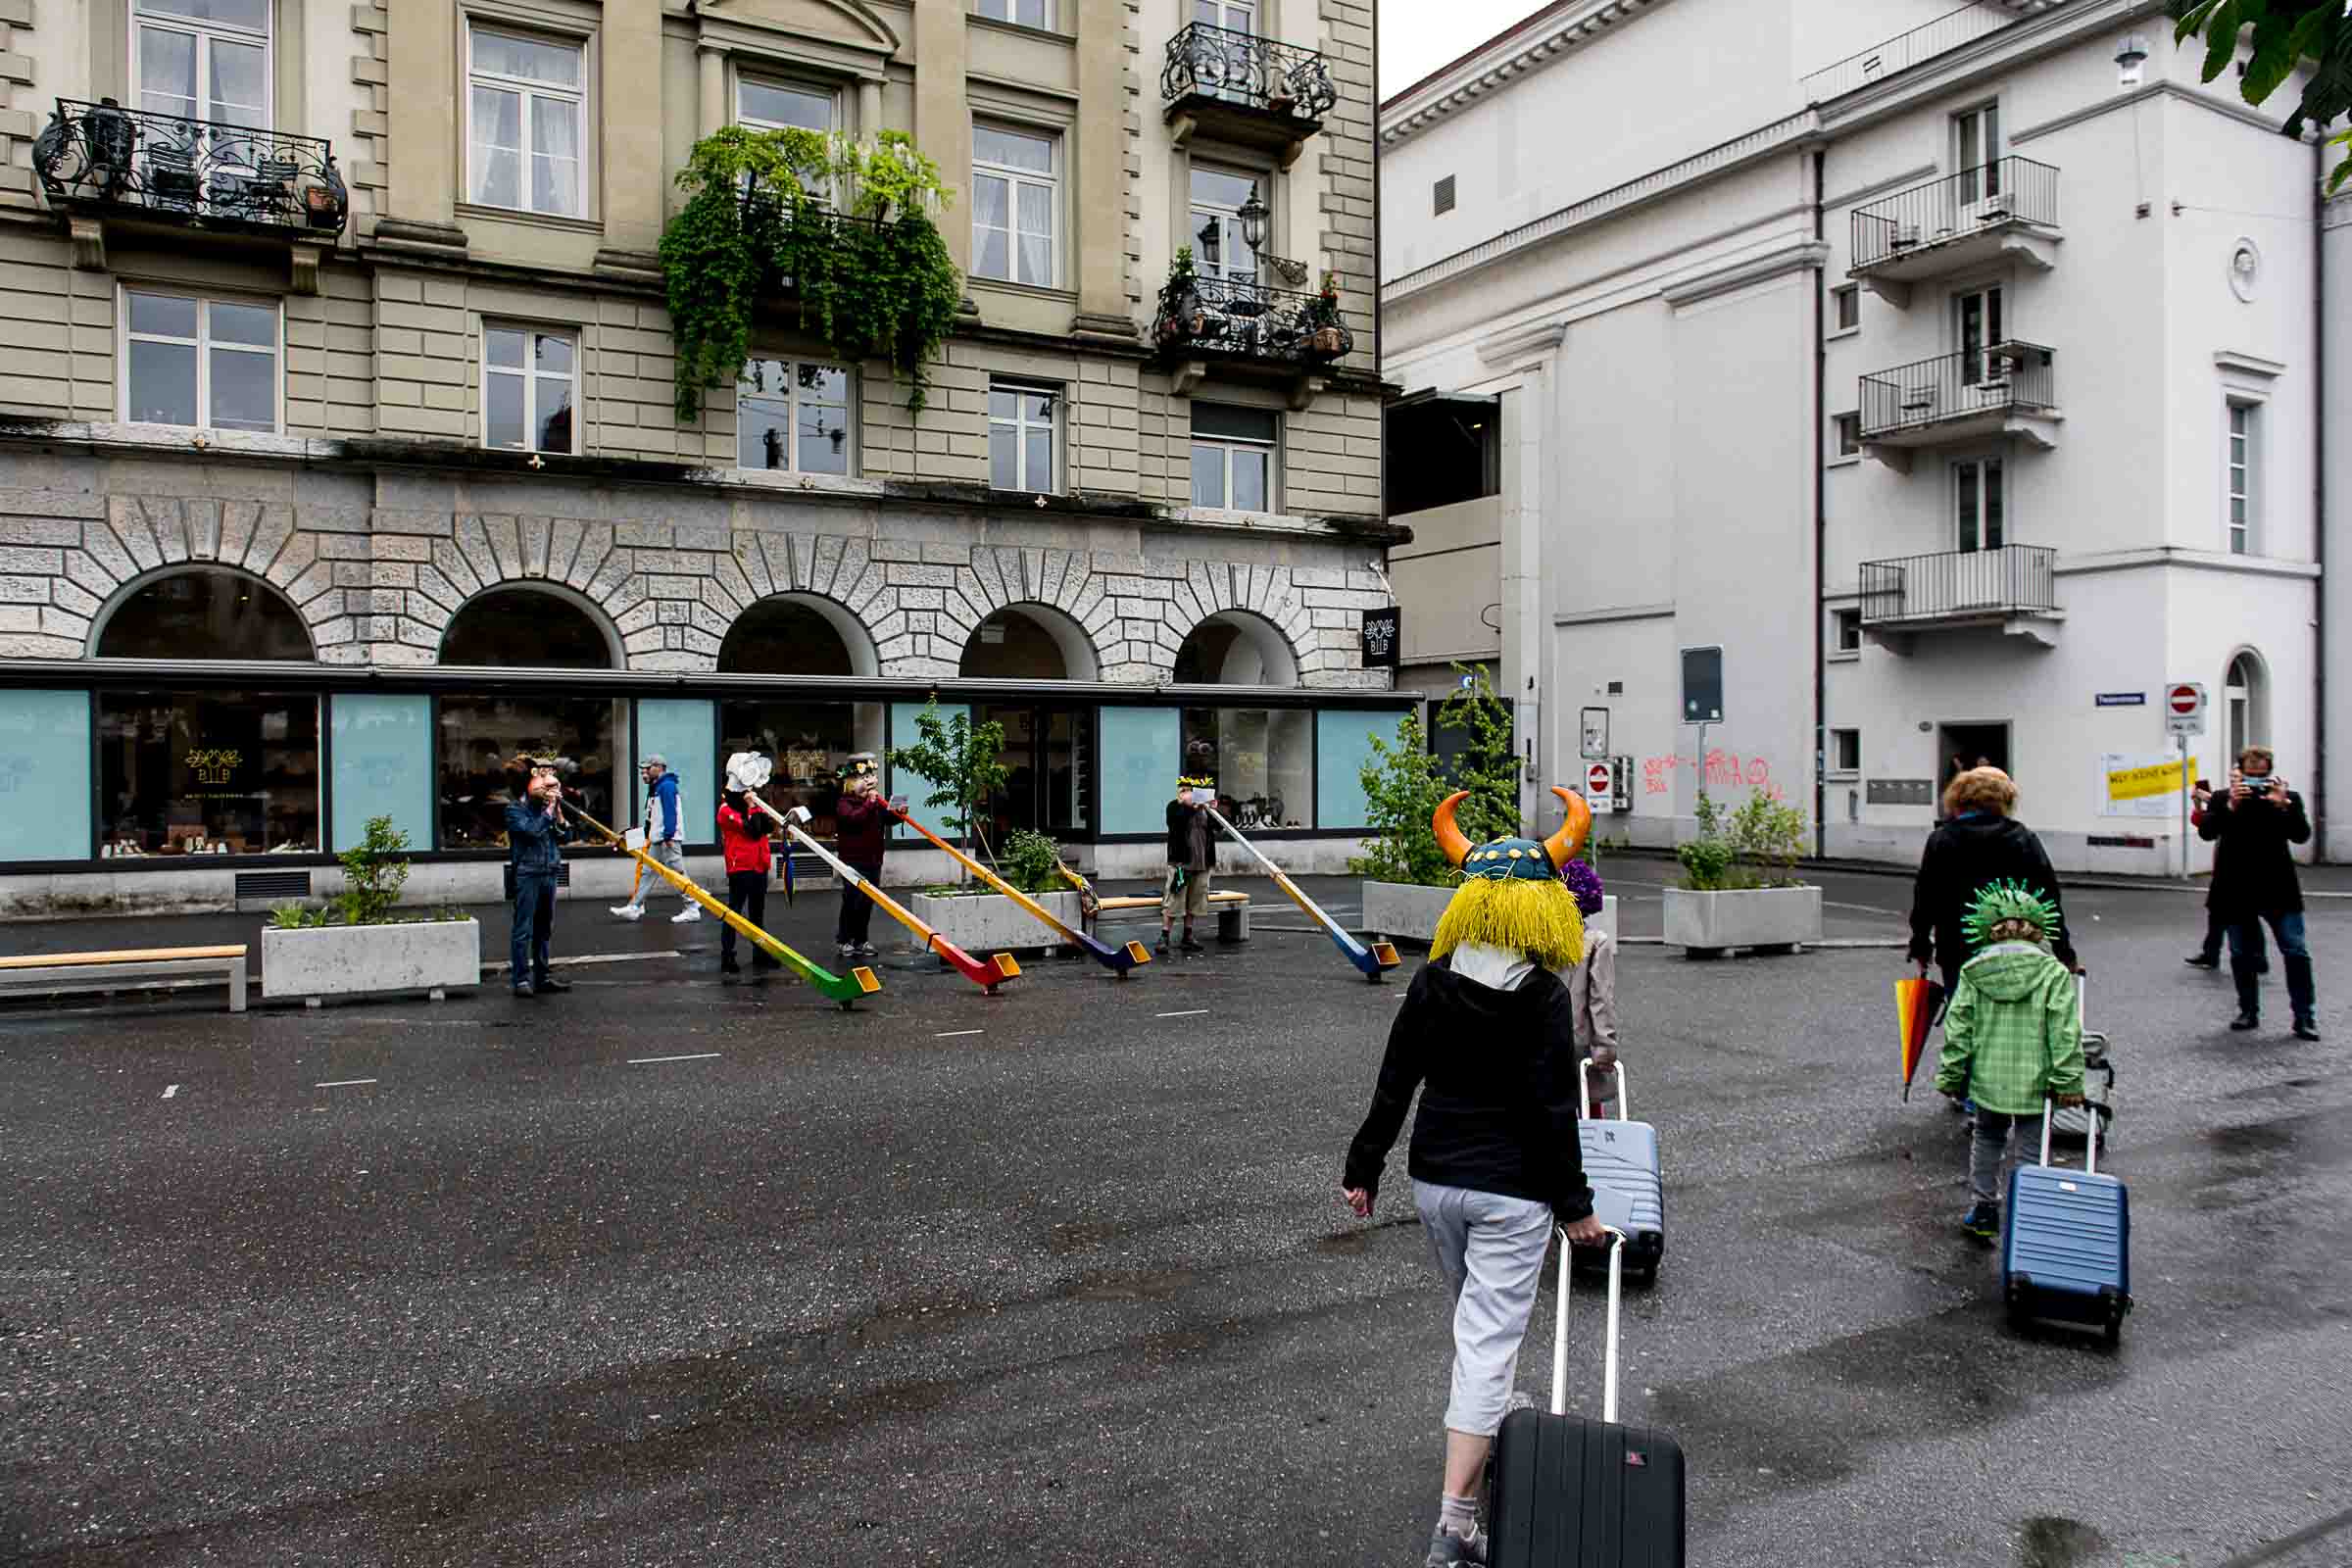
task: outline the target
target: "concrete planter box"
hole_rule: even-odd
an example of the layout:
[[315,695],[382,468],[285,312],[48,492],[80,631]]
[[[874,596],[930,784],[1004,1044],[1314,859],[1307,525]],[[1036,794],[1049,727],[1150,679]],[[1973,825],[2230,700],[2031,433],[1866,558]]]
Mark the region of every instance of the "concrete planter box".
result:
[[[1365,932],[1388,939],[1429,944],[1455,889],[1370,881],[1361,882],[1362,928]],[[1617,898],[1605,895],[1601,913],[1588,921],[1589,928],[1617,934]]]
[[[905,902],[911,912],[968,953],[983,958],[996,952],[1060,946],[1062,940],[1050,928],[1009,898],[997,894],[940,897],[919,894]],[[1031,896],[1035,902],[1073,930],[1082,924],[1078,893],[1071,891]]]
[[340,926],[296,930],[266,928],[262,931],[263,995],[267,999],[302,998],[314,1004],[326,996],[425,991],[437,998],[449,988],[477,986],[480,980],[480,929],[477,921],[466,919],[348,927]]
[[1817,886],[1703,892],[1668,887],[1664,897],[1664,942],[1687,949],[1687,956],[1716,956],[1730,949],[1792,951],[1803,943],[1818,943],[1823,936],[1822,894]]

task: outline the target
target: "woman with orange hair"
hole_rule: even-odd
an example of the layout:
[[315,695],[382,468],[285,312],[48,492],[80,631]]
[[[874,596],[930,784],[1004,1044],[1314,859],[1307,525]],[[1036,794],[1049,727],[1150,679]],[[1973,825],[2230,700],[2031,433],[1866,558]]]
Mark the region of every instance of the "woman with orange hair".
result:
[[1358,1217],[1370,1217],[1385,1160],[1417,1090],[1420,1100],[1408,1154],[1414,1197],[1436,1264],[1452,1297],[1454,1341],[1440,1515],[1426,1562],[1432,1568],[1487,1562],[1486,1538],[1476,1522],[1478,1482],[1505,1407],[1552,1230],[1558,1224],[1576,1244],[1596,1245],[1603,1238],[1581,1164],[1574,1004],[1561,977],[1582,957],[1583,931],[1579,906],[1558,875],[1590,833],[1591,813],[1580,797],[1554,789],[1568,808],[1568,821],[1545,842],[1512,838],[1472,848],[1453,820],[1462,793],[1441,805],[1432,822],[1440,843],[1465,877],[1441,919],[1427,963],[1415,977],[1390,1034],[1372,1105],[1346,1157],[1342,1194]]
[[2020,794],[2014,780],[2000,768],[1983,764],[1960,772],[1947,787],[1943,799],[1945,820],[1930,834],[1915,879],[1909,957],[1924,973],[1932,961],[1939,967],[1947,995],[1956,990],[1959,968],[1972,953],[1962,923],[1979,890],[1997,882],[2014,882],[2044,899],[2059,919],[2050,936],[2052,952],[2071,970],[2082,972],[2065,921],[2057,878],[2037,836],[2012,815]]

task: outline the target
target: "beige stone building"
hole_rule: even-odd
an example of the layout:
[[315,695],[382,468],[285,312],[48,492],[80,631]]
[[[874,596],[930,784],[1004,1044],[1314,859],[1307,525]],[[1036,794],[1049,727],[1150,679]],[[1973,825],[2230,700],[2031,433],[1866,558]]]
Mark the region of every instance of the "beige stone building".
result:
[[[926,698],[1004,723],[1011,783],[990,809],[996,826],[1048,829],[1113,868],[1152,863],[1172,775],[1202,770],[1309,864],[1335,859],[1360,826],[1363,737],[1395,719],[1388,670],[1364,662],[1364,612],[1387,608],[1373,299],[1372,5],[1340,0],[0,0],[0,906],[19,910],[208,905],[325,889],[327,858],[386,814],[430,852],[419,881],[452,897],[495,887],[499,757],[558,754],[612,818],[633,815],[633,762],[659,751],[686,777],[700,841],[724,755],[759,746],[822,816],[846,757],[907,742]],[[885,363],[837,364],[787,300],[758,313],[746,375],[680,419],[661,242],[690,149],[726,124],[909,136],[955,190],[937,220],[964,295],[919,414]],[[1171,311],[1160,295],[1179,246],[1190,246],[1200,282]]]

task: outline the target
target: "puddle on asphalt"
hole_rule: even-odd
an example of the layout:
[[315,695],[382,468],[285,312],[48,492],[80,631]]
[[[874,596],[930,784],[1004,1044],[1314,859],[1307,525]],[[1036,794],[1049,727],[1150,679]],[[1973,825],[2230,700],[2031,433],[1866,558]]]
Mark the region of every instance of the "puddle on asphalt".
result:
[[2037,1516],[2024,1521],[2018,1536],[2018,1568],[2084,1568],[2106,1544],[2105,1539],[2095,1528],[2076,1520],[2058,1516]]

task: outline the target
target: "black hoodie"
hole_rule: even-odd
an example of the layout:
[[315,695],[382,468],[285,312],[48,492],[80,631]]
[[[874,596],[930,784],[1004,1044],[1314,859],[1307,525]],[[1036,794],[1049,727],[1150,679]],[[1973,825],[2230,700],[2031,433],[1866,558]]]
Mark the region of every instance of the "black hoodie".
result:
[[1916,876],[1911,921],[1910,956],[1916,961],[1933,960],[1952,974],[1970,954],[1960,923],[1978,889],[1996,881],[2015,881],[2043,896],[2062,917],[2052,937],[2053,955],[2072,969],[2078,960],[2065,923],[2058,880],[2035,835],[2019,821],[1987,812],[1968,812],[1936,828],[1928,839]]
[[1418,1086],[1421,1092],[1408,1156],[1409,1174],[1422,1181],[1547,1202],[1563,1224],[1592,1213],[1592,1195],[1582,1170],[1577,1119],[1577,1055],[1570,994],[1557,977],[1539,966],[1515,991],[1497,991],[1455,974],[1446,959],[1423,966],[1394,1020],[1371,1108],[1348,1152],[1343,1185],[1377,1193],[1384,1163]]

